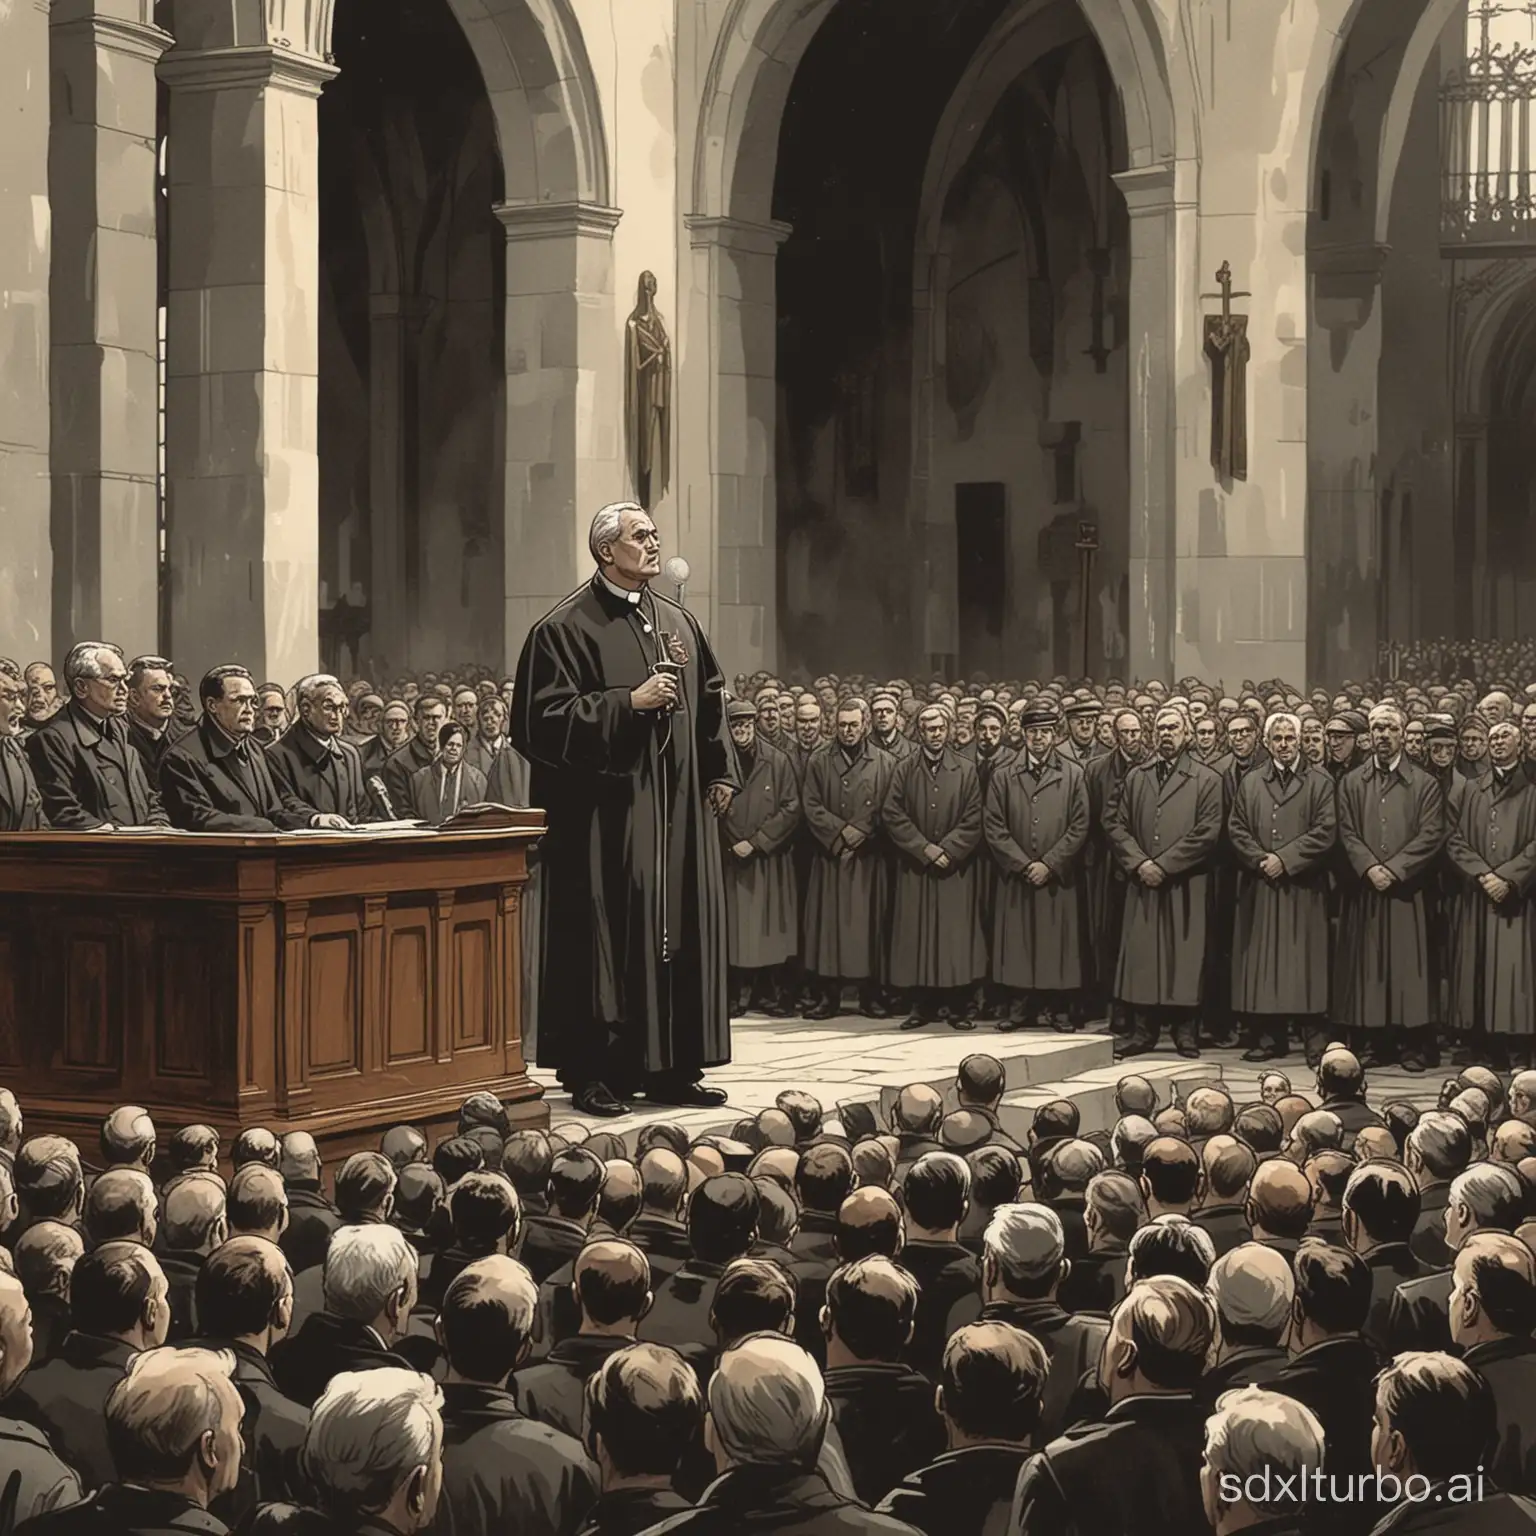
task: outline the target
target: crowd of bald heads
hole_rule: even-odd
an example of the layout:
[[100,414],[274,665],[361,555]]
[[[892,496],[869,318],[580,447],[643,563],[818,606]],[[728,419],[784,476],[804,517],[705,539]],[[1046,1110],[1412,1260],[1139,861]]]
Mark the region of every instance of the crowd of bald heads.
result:
[[[1479,1479],[1479,1508],[1513,1519],[1536,1481],[1536,1071],[1504,1077],[1476,1065],[1444,1081],[1433,1109],[1377,1094],[1357,1056],[1335,1042],[1304,1081],[1270,1068],[1240,1102],[1219,1079],[1120,1078],[1109,1129],[1087,1129],[1074,1099],[1015,1105],[1000,1061],[975,1052],[946,1084],[911,1083],[875,1105],[824,1106],[801,1089],[717,1132],[659,1119],[628,1130],[519,1126],[493,1094],[472,1094],[448,1128],[390,1127],[371,1148],[328,1159],[311,1134],[160,1127],[137,1105],[112,1111],[92,1148],[24,1126],[22,1105],[0,1090],[0,1486],[15,1481],[13,1523],[35,1532],[185,1529],[316,1532],[737,1530],[912,1532],[1369,1531],[1396,1517],[1387,1489]],[[1370,1492],[1318,1510],[1262,1481],[1328,1477]]]

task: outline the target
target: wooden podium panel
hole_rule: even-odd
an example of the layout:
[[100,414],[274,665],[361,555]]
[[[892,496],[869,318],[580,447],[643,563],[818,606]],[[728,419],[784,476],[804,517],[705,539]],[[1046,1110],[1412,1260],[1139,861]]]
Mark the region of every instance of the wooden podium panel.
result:
[[522,1055],[520,905],[529,845],[544,831],[541,811],[521,811],[512,829],[453,832],[244,834],[34,833],[0,837],[0,1078],[20,1095],[29,1119],[93,1137],[105,1110],[124,1102],[140,1103],[168,1127],[203,1120],[229,1136],[250,1125],[306,1130],[331,1143],[404,1121],[431,1123],[452,1116],[467,1093],[486,1088],[525,1110],[516,1117],[533,1123],[545,1115]]

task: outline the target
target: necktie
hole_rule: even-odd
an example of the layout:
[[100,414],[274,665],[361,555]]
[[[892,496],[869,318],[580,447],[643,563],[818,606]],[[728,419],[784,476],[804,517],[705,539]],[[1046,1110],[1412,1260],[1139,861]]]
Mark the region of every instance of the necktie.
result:
[[1157,773],[1159,788],[1165,787],[1171,772],[1171,764],[1165,760],[1158,762]]

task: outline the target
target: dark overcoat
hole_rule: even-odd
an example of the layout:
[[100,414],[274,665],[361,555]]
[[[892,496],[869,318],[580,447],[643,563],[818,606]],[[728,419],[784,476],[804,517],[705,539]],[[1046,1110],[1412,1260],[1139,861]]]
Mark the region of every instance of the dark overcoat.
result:
[[[801,821],[798,777],[787,753],[759,738],[745,783],[720,824],[726,901],[729,964],[751,970],[780,965],[796,953],[799,947],[797,891],[793,863],[793,840]],[[744,860],[730,850],[742,841],[752,843],[754,852]]]
[[161,760],[160,786],[173,826],[199,832],[258,832],[309,827],[315,812],[280,787],[265,758],[265,749],[253,739],[247,740],[243,757],[236,743],[205,716],[196,730],[183,737]]
[[1089,800],[1090,826],[1084,852],[1084,881],[1087,930],[1086,961],[1091,967],[1091,980],[1096,986],[1109,987],[1117,968],[1126,892],[1126,879],[1108,839],[1108,821],[1132,765],[1118,749],[1094,759],[1084,770]]
[[[1493,774],[1464,781],[1448,828],[1447,853],[1460,878],[1450,934],[1450,1026],[1458,1031],[1482,1027],[1495,1034],[1529,1036],[1536,1032],[1536,851],[1536,786],[1518,766],[1500,788]],[[1494,904],[1477,881],[1491,871],[1513,888],[1503,902]]]
[[[57,830],[89,831],[110,822],[136,826],[169,826],[169,821],[156,788],[148,781],[141,757],[131,744],[126,723],[119,717],[97,723],[72,701],[32,732],[24,746],[49,824]],[[122,810],[132,813],[131,822],[112,815],[113,796],[119,791],[124,799]]]
[[[1071,991],[1082,987],[1081,890],[1081,855],[1087,839],[1090,815],[1086,772],[1079,764],[1053,752],[1044,764],[1038,782],[1028,769],[1027,757],[1019,755],[993,776],[984,808],[983,828],[992,863],[999,873],[991,940],[991,979],[1005,987],[1030,991]],[[1038,860],[1051,870],[1051,880],[1038,888],[1025,877],[1028,866]]]
[[[549,828],[541,849],[544,903],[538,1062],[573,1074],[615,1069],[621,1083],[627,1073],[693,1073],[729,1059],[725,908],[718,829],[705,792],[715,783],[736,785],[737,763],[724,719],[724,678],[698,622],[686,609],[649,589],[638,604],[626,603],[595,576],[532,627],[519,660],[509,736],[532,766],[532,801],[545,809]],[[665,655],[665,634],[676,636],[685,654],[679,707],[672,713],[634,710],[629,697]]]
[[[1159,785],[1155,759],[1131,770],[1110,816],[1107,835],[1128,884],[1114,997],[1132,1007],[1199,1007],[1207,936],[1207,886],[1222,832],[1224,791],[1220,775],[1184,754],[1174,760],[1165,784]],[[1158,888],[1149,888],[1136,878],[1136,871],[1150,859],[1162,869],[1166,878]]]
[[[1445,837],[1442,790],[1429,773],[1403,755],[1394,769],[1383,770],[1372,760],[1346,774],[1337,785],[1339,839],[1352,876],[1344,888],[1333,966],[1332,1008],[1335,1022],[1353,1028],[1421,1027],[1433,1020],[1427,922],[1428,887]],[[1385,893],[1378,893],[1366,878],[1366,872],[1379,863],[1397,878]]]
[[0,737],[0,832],[25,832],[43,830],[48,826],[38,788],[20,741],[14,737]]
[[405,744],[390,754],[384,761],[381,776],[393,813],[397,819],[410,819],[421,815],[414,803],[411,783],[416,772],[433,762],[435,753],[414,734]]
[[[816,844],[807,884],[801,957],[806,970],[816,975],[864,981],[878,974],[878,945],[882,942],[880,864],[882,853],[876,827],[894,767],[892,759],[866,739],[850,763],[838,742],[831,742],[811,753],[801,790],[802,812]],[[843,829],[853,825],[865,838],[853,852],[844,858]]]
[[[896,988],[951,989],[968,986],[983,977],[987,963],[980,921],[977,853],[982,841],[982,804],[976,768],[952,750],[946,748],[933,765],[920,749],[896,765],[881,813],[881,824],[897,855],[887,976]],[[934,866],[924,852],[929,843],[942,848],[951,862],[946,870]]]
[[432,826],[440,826],[464,807],[485,802],[488,794],[486,779],[480,770],[467,762],[461,762],[457,770],[458,778],[457,793],[442,778],[438,764],[431,764],[416,771],[411,780],[411,795],[417,816]]
[[334,753],[301,722],[296,722],[274,743],[265,750],[267,763],[279,787],[298,801],[318,812],[338,814],[357,825],[379,817],[365,787],[361,755],[356,747],[338,736]]
[[[1236,906],[1233,933],[1231,1004],[1236,1014],[1296,1017],[1325,1014],[1329,1002],[1328,856],[1335,843],[1337,827],[1334,787],[1326,772],[1301,765],[1285,783],[1277,765],[1268,760],[1238,781],[1229,815],[1228,838],[1236,869]],[[1279,856],[1286,869],[1274,882],[1259,873],[1259,863],[1271,852]]]

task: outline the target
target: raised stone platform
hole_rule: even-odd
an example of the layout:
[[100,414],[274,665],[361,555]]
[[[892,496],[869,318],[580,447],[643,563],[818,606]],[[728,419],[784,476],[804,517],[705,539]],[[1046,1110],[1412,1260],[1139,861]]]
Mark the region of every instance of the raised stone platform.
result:
[[772,1106],[778,1093],[792,1086],[815,1094],[831,1119],[840,1103],[870,1104],[883,1125],[896,1094],[909,1083],[924,1082],[953,1098],[954,1077],[961,1058],[976,1051],[994,1056],[1006,1066],[1008,1086],[1000,1116],[1006,1129],[1017,1137],[1027,1132],[1038,1104],[1069,1097],[1079,1105],[1084,1130],[1108,1129],[1114,1122],[1113,1086],[1126,1070],[1135,1070],[1159,1083],[1165,1102],[1201,1082],[1221,1078],[1221,1065],[1214,1061],[1187,1061],[1172,1054],[1144,1057],[1133,1069],[1114,1066],[1112,1038],[1106,1033],[1053,1034],[1033,1031],[1003,1034],[984,1025],[968,1035],[935,1025],[921,1032],[903,1033],[893,1024],[844,1015],[827,1021],[773,1020],[751,1017],[733,1021],[733,1062],[708,1073],[708,1084],[728,1092],[728,1105],[722,1109],[653,1111],[645,1108],[621,1119],[600,1121],[576,1113],[550,1073],[531,1072],[545,1087],[553,1127],[572,1120],[631,1138],[646,1121],[663,1118],[681,1123],[695,1134],[725,1133],[741,1119]]

